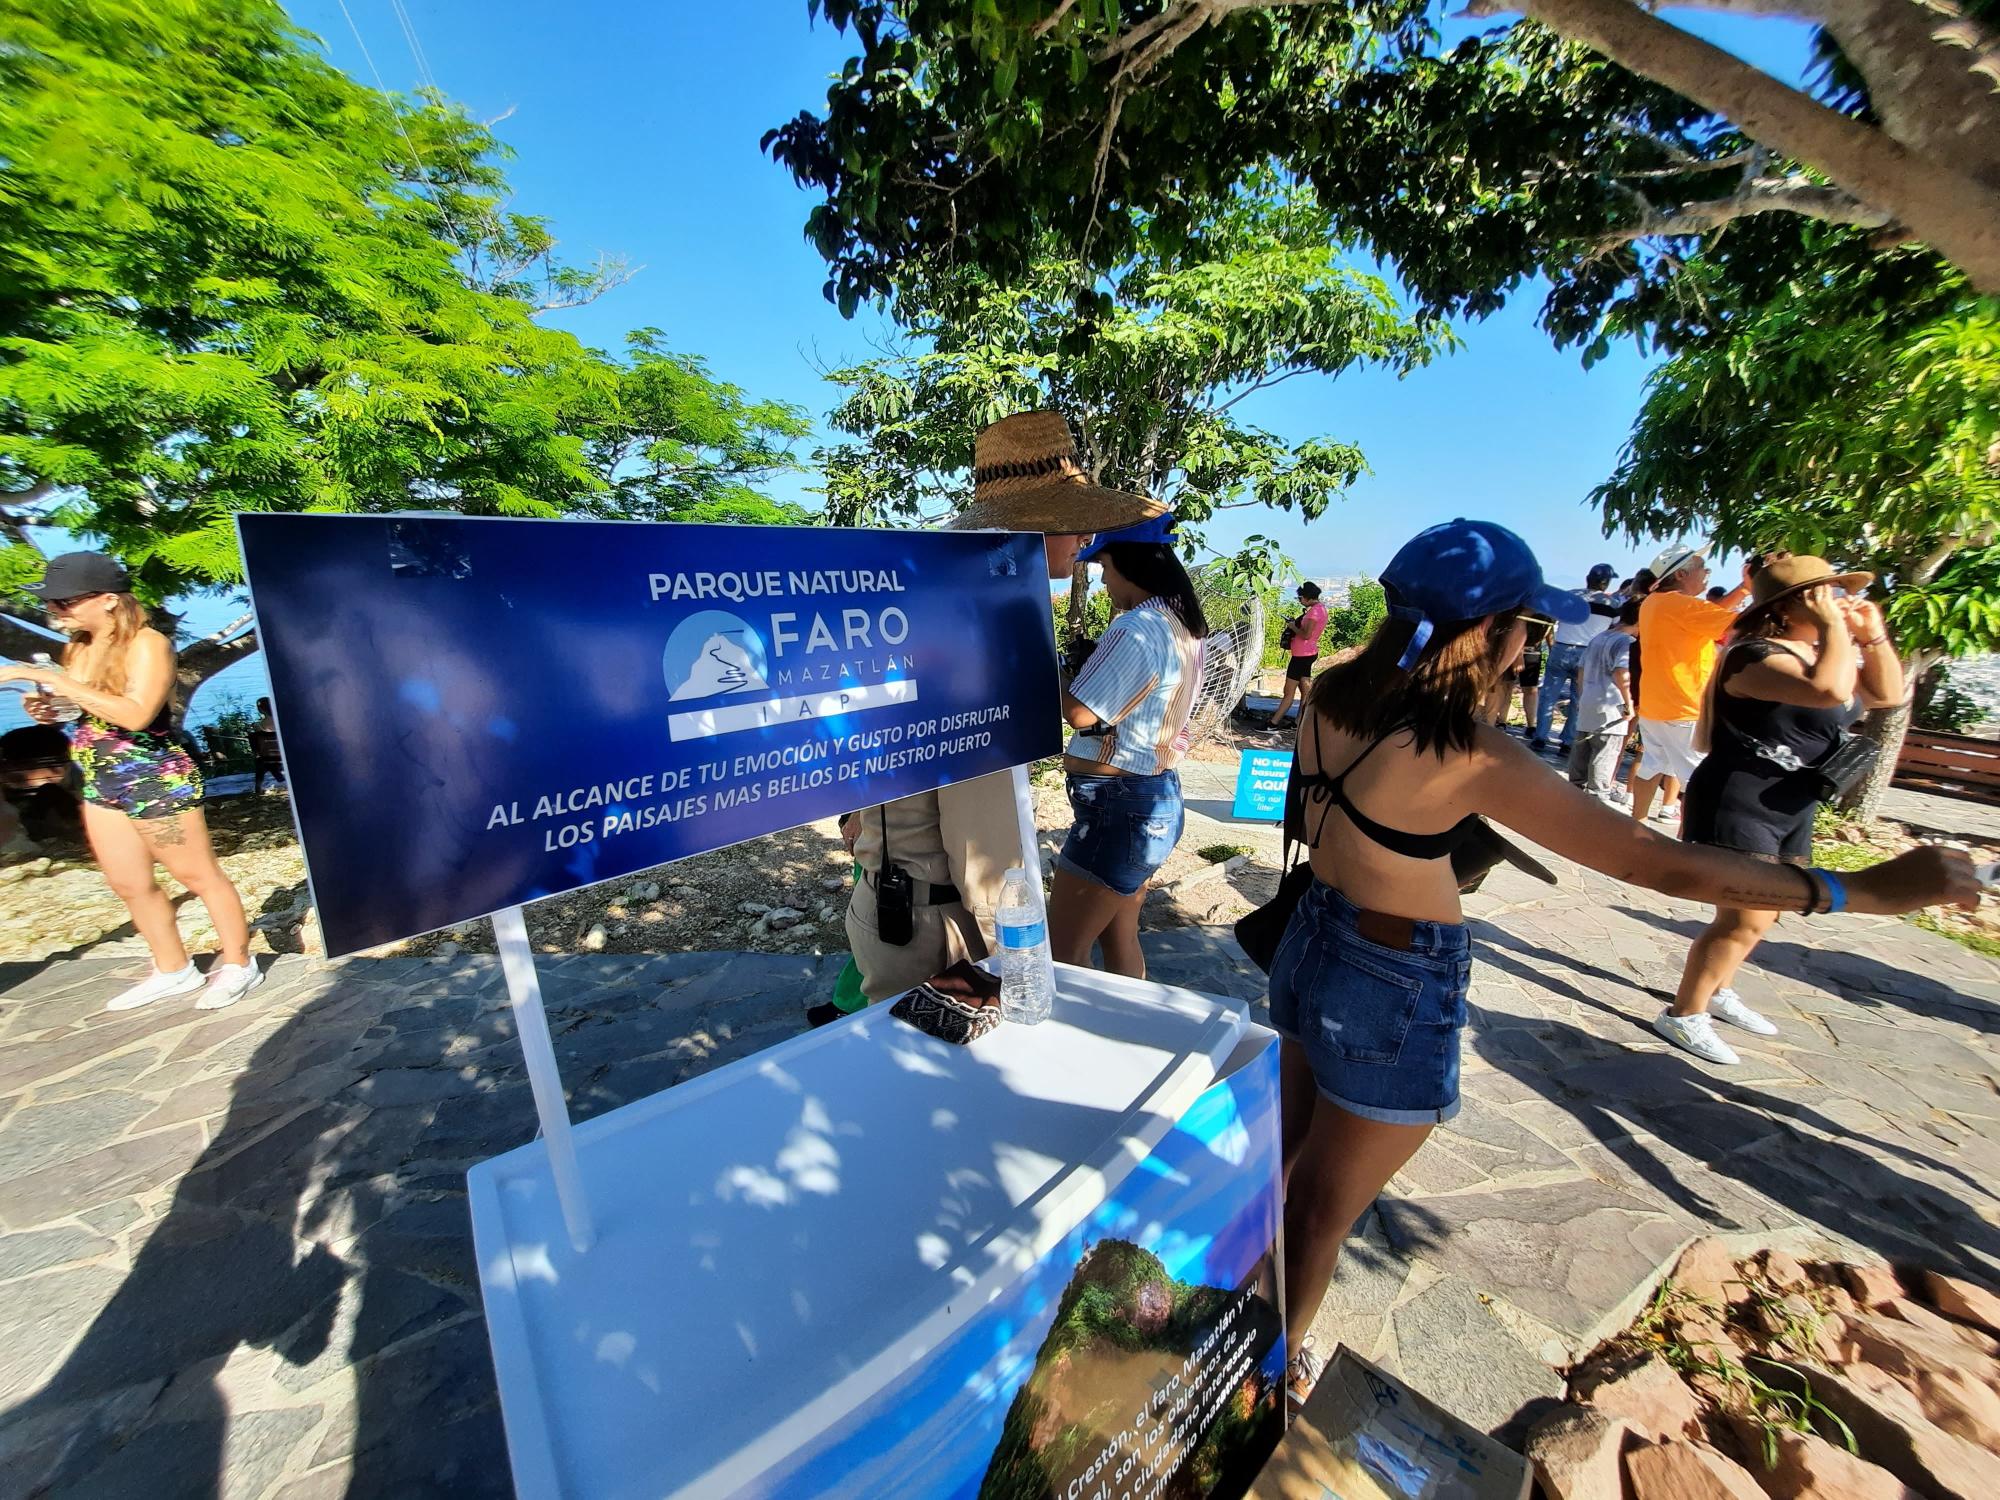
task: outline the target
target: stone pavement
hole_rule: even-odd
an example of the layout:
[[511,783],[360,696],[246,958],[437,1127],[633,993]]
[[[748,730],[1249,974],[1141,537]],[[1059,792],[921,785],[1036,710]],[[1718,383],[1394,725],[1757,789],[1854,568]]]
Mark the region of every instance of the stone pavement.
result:
[[[117,1016],[99,1009],[130,959],[73,960],[1,979],[0,1119],[0,1493],[116,1498],[502,1495],[508,1479],[465,1217],[464,1169],[533,1136],[534,1114],[493,959],[307,961],[286,956],[248,1003],[215,1015],[174,1004]],[[1858,917],[1783,924],[1741,987],[1782,1026],[1779,1038],[1738,1040],[1745,1066],[1715,1070],[1668,1049],[1645,1026],[1673,983],[1698,911],[1564,867],[1559,889],[1504,872],[1468,906],[1480,940],[1460,1115],[1421,1152],[1353,1241],[1315,1330],[1348,1341],[1483,1425],[1506,1428],[1562,1387],[1555,1369],[1621,1321],[1677,1247],[1700,1230],[1815,1239],[1991,1276],[2000,1268],[2000,967],[1904,923]],[[700,953],[649,958],[582,956],[544,960],[544,982],[560,1060],[579,1116],[617,1106],[794,1034],[804,1005],[828,992],[840,958]],[[1186,929],[1146,935],[1156,978],[1257,1000],[1263,985],[1220,931]],[[1272,878],[1254,866],[1235,877],[1249,895]]]

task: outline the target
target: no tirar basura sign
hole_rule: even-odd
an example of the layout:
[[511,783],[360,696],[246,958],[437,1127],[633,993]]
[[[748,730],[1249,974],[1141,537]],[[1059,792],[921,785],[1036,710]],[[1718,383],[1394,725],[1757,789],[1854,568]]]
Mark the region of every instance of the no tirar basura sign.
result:
[[243,515],[239,531],[312,889],[330,954],[346,953],[1060,752],[1056,663],[1045,561],[1039,536],[429,517]]

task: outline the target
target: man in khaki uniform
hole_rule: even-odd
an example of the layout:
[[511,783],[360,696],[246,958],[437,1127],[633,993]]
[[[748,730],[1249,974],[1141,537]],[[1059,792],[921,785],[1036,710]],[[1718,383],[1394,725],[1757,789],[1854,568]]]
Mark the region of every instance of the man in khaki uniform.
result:
[[[846,928],[864,992],[871,1003],[897,996],[961,960],[981,960],[998,946],[992,919],[1004,872],[1023,861],[1010,773],[998,773],[850,814],[841,827],[863,872],[847,910]],[[1123,529],[1164,512],[1159,502],[1089,484],[1065,419],[1055,412],[1031,412],[1003,419],[982,430],[975,441],[973,503],[948,524],[951,529],[1043,532],[1051,580],[1071,577],[1077,552],[1095,532]],[[912,937],[907,944],[892,944],[881,938],[877,889],[884,866],[893,864],[913,879]]]

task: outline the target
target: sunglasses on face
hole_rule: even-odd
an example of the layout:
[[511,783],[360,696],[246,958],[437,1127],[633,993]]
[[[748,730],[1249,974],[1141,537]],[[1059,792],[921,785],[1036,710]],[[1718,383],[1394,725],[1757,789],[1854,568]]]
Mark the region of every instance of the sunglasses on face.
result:
[[44,601],[46,608],[51,611],[68,612],[83,602],[97,596],[94,592],[59,598],[51,598]]

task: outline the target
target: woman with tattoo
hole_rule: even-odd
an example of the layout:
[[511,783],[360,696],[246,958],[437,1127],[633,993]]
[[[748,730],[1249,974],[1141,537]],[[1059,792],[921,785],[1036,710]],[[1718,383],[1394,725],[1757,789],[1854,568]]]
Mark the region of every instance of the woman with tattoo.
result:
[[1316,678],[1301,728],[1288,824],[1302,822],[1314,878],[1292,915],[1270,970],[1271,1023],[1282,1035],[1285,1258],[1294,1397],[1302,1400],[1319,1370],[1305,1339],[1351,1227],[1438,1124],[1455,1116],[1471,957],[1451,856],[1485,816],[1594,871],[1682,898],[1742,910],[1899,913],[1934,905],[1978,906],[1980,886],[1968,855],[1931,846],[1848,876],[1668,839],[1572,785],[1523,744],[1479,719],[1481,706],[1523,649],[1527,614],[1564,621],[1584,612],[1581,598],[1546,586],[1534,556],[1518,536],[1492,523],[1459,520],[1427,530],[1404,547],[1382,574],[1389,614],[1366,647]]
[[[262,979],[248,952],[248,930],[240,897],[213,853],[203,813],[202,774],[170,734],[174,660],[169,640],[148,626],[124,567],[101,553],[73,553],[51,559],[42,582],[28,591],[41,598],[51,620],[71,637],[60,668],[18,663],[0,664],[0,678],[37,684],[24,700],[29,715],[46,724],[74,719],[71,750],[83,776],[85,832],[105,880],[126,905],[153,958],[153,973],[109,1001],[106,1009],[120,1011],[199,991],[198,1009],[231,1005]],[[156,862],[204,903],[220,942],[220,957],[204,978],[191,961],[177,931],[175,909],[153,879]]]

